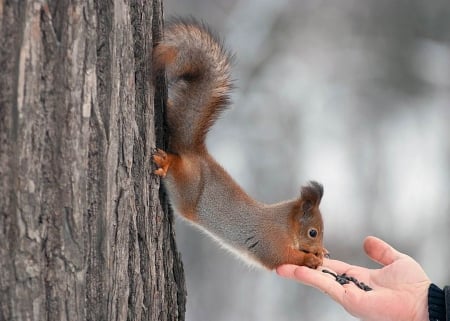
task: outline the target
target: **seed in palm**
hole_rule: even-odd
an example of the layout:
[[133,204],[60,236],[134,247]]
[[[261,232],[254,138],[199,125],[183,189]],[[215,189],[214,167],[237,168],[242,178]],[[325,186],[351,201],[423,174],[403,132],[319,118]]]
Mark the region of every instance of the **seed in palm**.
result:
[[324,269],[322,272],[325,273],[332,275],[338,283],[342,285],[347,284],[351,282],[353,282],[356,286],[365,291],[371,291],[372,289],[371,287],[362,282],[360,282],[355,278],[351,276],[348,276],[344,273],[340,275]]

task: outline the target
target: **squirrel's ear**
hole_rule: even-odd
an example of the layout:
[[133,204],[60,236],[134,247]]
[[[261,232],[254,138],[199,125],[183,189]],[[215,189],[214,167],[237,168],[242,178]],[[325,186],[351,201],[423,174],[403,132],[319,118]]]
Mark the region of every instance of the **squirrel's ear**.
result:
[[323,194],[323,186],[317,182],[313,181],[310,181],[308,185],[302,187],[301,190],[301,200],[302,204],[301,206],[303,211],[306,212],[310,211],[313,207],[318,207],[321,201]]

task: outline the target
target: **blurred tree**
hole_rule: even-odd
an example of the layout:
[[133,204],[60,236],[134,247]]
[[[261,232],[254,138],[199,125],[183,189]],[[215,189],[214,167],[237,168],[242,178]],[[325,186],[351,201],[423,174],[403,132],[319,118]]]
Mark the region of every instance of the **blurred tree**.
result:
[[175,244],[171,217],[164,197],[159,195],[159,181],[151,174],[150,155],[157,136],[162,137],[162,120],[163,91],[154,90],[150,60],[153,42],[161,36],[162,1],[117,1],[69,0],[29,1],[0,1],[0,64],[2,72],[0,85],[0,320],[184,320],[185,292],[183,270]]

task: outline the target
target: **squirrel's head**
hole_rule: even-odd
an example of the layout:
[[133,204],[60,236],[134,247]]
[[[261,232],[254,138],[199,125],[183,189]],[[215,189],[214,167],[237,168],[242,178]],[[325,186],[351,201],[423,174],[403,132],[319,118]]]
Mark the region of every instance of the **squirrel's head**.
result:
[[323,194],[323,186],[315,181],[311,181],[308,185],[302,187],[300,197],[293,208],[290,218],[291,222],[293,242],[296,249],[307,253],[314,254],[321,258],[328,252],[323,247],[323,232],[324,234],[323,221],[319,207]]

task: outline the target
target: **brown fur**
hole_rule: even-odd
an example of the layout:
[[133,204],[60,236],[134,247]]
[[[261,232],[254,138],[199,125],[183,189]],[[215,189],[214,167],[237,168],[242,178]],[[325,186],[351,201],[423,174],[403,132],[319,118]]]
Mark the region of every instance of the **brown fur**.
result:
[[[158,168],[153,172],[164,178],[164,183],[174,207],[183,217],[220,241],[222,245],[244,258],[260,263],[264,267],[272,269],[282,264],[289,263],[308,266],[314,268],[321,264],[326,250],[322,247],[323,237],[323,224],[319,207],[323,192],[321,185],[313,182],[302,188],[300,198],[271,205],[264,204],[252,199],[209,154],[205,145],[206,134],[222,111],[228,104],[228,96],[231,88],[230,67],[231,56],[224,48],[219,40],[203,25],[191,20],[183,20],[177,19],[166,26],[164,40],[156,46],[154,53],[154,69],[165,68],[169,85],[169,101],[167,115],[170,136],[168,153],[158,150],[152,157]],[[310,233],[311,228],[316,231],[313,238]]]

